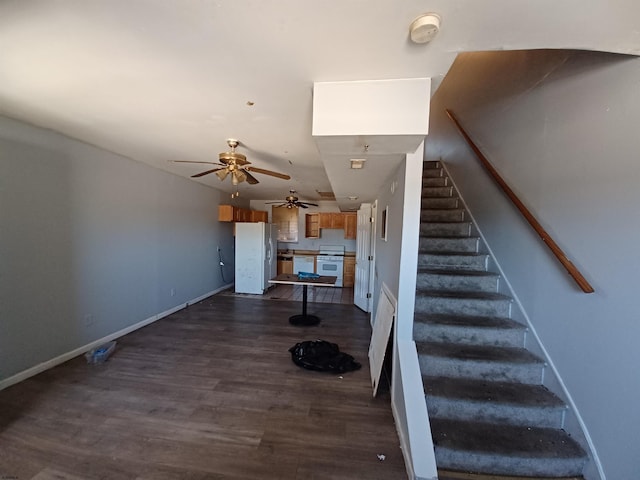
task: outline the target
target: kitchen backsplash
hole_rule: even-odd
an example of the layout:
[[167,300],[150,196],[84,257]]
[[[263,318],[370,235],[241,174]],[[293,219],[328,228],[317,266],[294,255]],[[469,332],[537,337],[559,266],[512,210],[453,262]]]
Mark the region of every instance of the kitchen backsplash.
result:
[[278,242],[278,250],[319,250],[320,245],[344,245],[346,251],[356,251],[356,240],[348,239],[344,239],[344,230],[332,229],[321,229],[321,238],[304,238],[304,230],[299,233],[299,241],[294,243],[286,242]]

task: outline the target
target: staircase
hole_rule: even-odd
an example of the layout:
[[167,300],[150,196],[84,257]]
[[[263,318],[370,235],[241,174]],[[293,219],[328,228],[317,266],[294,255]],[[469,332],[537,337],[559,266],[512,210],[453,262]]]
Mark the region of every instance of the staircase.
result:
[[438,470],[494,475],[545,478],[581,477],[588,455],[562,428],[566,404],[542,385],[544,361],[524,348],[526,327],[511,319],[512,297],[498,293],[499,275],[488,271],[489,255],[482,253],[481,239],[472,235],[472,225],[451,183],[439,162],[424,162],[419,254],[414,331],[431,425]]

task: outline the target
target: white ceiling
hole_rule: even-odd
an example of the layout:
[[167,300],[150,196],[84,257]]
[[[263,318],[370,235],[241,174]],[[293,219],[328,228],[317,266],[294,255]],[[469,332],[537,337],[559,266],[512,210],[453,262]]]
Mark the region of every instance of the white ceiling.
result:
[[[376,158],[376,168],[366,168],[356,173],[346,171],[347,160],[334,153],[322,157],[311,135],[313,82],[431,77],[434,92],[459,51],[541,48],[576,48],[640,54],[639,3],[634,0],[596,0],[586,6],[582,0],[488,0],[481,2],[469,0],[306,0],[1,0],[0,5],[0,114],[53,130],[162,169],[187,177],[208,168],[202,165],[176,164],[172,160],[216,161],[218,152],[227,151],[226,138],[240,139],[239,150],[257,167],[288,173],[293,179],[286,181],[258,174],[259,185],[240,184],[240,195],[245,198],[269,200],[284,198],[291,188],[303,199],[318,200],[317,191],[334,191],[343,210],[354,205],[343,197],[358,195],[358,202],[371,200],[403,156],[391,155]],[[429,45],[415,45],[409,41],[408,26],[419,14],[436,11],[442,18],[441,31]],[[221,182],[214,174],[195,180],[231,193],[230,179]],[[327,176],[324,163],[344,161],[346,175]]]

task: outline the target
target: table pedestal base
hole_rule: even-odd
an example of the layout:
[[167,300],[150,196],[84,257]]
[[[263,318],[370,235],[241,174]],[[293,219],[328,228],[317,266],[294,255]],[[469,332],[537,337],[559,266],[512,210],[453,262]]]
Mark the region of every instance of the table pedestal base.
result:
[[305,283],[303,286],[303,296],[302,315],[294,315],[289,318],[289,322],[293,325],[302,326],[311,326],[316,325],[320,322],[320,318],[314,315],[307,314],[307,307],[308,287]]
[[320,318],[314,315],[302,314],[294,315],[289,318],[289,322],[293,325],[302,326],[311,326],[316,325],[320,322]]

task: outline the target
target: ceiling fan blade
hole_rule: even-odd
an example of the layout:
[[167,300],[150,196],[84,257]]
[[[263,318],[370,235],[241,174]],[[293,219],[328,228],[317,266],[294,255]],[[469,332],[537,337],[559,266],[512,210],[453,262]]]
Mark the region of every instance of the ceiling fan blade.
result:
[[217,172],[221,170],[224,170],[224,168],[215,168],[217,169],[213,169],[202,172],[191,176],[193,178],[201,177],[207,175],[211,173]]
[[215,173],[222,182],[225,179],[229,172],[228,168],[224,168],[222,169],[218,169],[220,170]]
[[246,180],[248,184],[254,185],[259,183],[260,182],[245,169],[242,173],[246,176]]
[[289,175],[283,174],[276,172],[259,168],[257,167],[247,166],[245,170],[257,173],[268,175],[286,180],[288,180],[291,178]]
[[318,206],[318,204],[306,202],[297,202],[301,205],[305,205],[305,209],[306,207],[307,206]]
[[306,209],[309,207],[303,203],[296,202],[295,205],[302,208]]
[[217,162],[203,161],[193,161],[175,160],[171,160],[172,163],[190,163],[205,164],[220,165],[225,166]]

